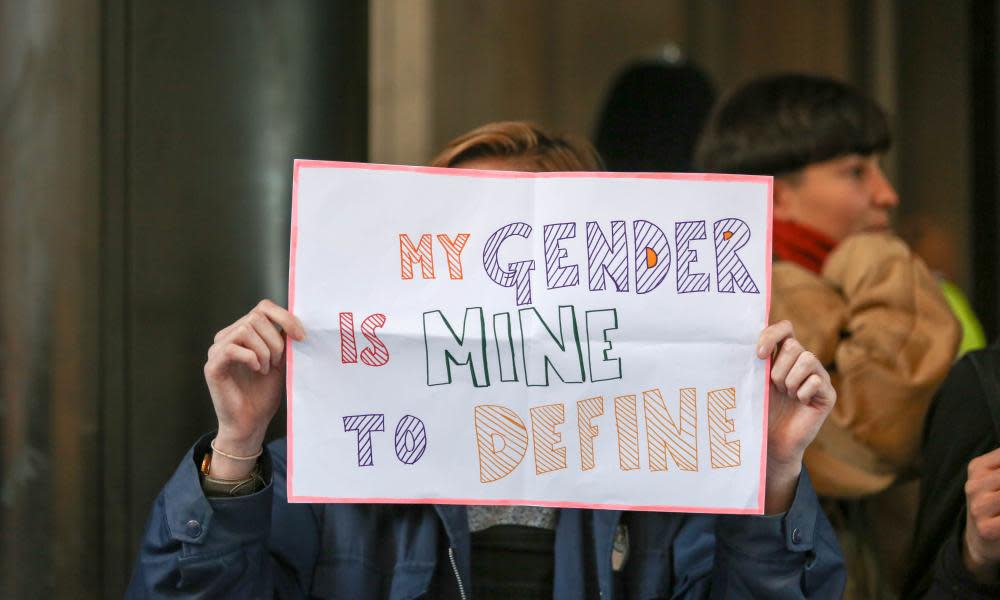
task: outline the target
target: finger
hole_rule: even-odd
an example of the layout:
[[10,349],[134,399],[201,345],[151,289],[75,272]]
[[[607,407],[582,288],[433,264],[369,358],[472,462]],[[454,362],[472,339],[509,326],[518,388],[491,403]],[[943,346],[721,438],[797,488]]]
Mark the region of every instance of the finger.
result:
[[1000,471],[994,470],[980,471],[975,477],[970,477],[965,484],[965,493],[970,496],[1000,491]]
[[801,345],[793,338],[787,338],[782,343],[775,357],[772,361],[771,372],[771,379],[778,389],[784,392],[788,390],[786,381],[789,374],[800,354],[804,351]]
[[249,349],[235,344],[226,344],[213,347],[210,351],[210,357],[205,366],[205,375],[211,378],[218,378],[230,367],[235,364],[241,364],[253,371],[259,371],[262,366],[256,353]]
[[256,313],[262,313],[275,323],[279,330],[288,332],[295,339],[301,341],[305,335],[305,331],[299,319],[280,306],[269,300],[263,299],[250,312],[228,326],[219,331],[215,336],[214,341],[218,343],[231,334],[233,330],[246,322]]
[[300,320],[285,309],[269,300],[265,299],[258,303],[256,309],[262,311],[272,321],[278,325],[295,340],[300,341],[305,338],[305,330]]
[[968,471],[970,479],[974,477],[975,473],[982,470],[992,470],[1000,468],[1000,447],[990,452],[977,457],[970,461]]
[[232,330],[228,337],[221,341],[222,344],[235,344],[249,349],[256,354],[260,363],[260,372],[266,375],[269,370],[271,353],[266,343],[250,322],[248,320]]
[[1000,542],[1000,517],[995,516],[990,518],[985,518],[977,520],[975,529],[981,539],[988,544],[994,544]]
[[985,520],[992,519],[1000,516],[1000,493],[996,492],[990,492],[967,497],[967,503],[969,514],[978,522]]
[[791,395],[797,394],[799,388],[811,375],[818,374],[819,370],[822,368],[818,360],[812,353],[803,349],[796,357],[785,378],[785,385]]
[[230,335],[235,328],[245,323],[249,315],[245,315],[239,319],[221,330],[217,332],[214,338],[214,343],[218,343],[220,342]]
[[276,324],[272,321],[262,312],[256,310],[250,314],[247,322],[256,332],[268,347],[272,366],[278,366],[281,362],[285,344],[284,337],[278,329]]
[[759,358],[764,359],[773,354],[778,347],[785,339],[794,338],[794,330],[792,324],[786,320],[771,325],[762,331],[759,338],[757,352]]
[[797,396],[798,400],[804,404],[819,404],[824,407],[832,408],[836,400],[836,395],[831,384],[814,372],[806,380],[798,389]]

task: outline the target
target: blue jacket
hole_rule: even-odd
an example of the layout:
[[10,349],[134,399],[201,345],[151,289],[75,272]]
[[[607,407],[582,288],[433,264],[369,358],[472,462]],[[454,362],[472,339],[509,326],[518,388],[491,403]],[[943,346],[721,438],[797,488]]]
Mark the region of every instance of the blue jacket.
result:
[[[464,507],[439,505],[385,505],[289,504],[286,499],[286,440],[271,443],[262,462],[269,485],[254,495],[231,498],[206,498],[200,487],[198,461],[208,448],[210,434],[196,444],[156,499],[126,597],[131,598],[292,598],[411,599],[426,595],[439,560],[449,560],[447,585],[460,586],[469,597],[470,565],[470,536]],[[555,535],[555,598],[584,599],[586,573],[596,577],[602,598],[841,598],[846,573],[835,537],[804,471],[792,507],[783,515],[756,517],[561,509]],[[619,527],[627,527],[628,548],[625,563],[617,572],[612,567],[613,540]]]

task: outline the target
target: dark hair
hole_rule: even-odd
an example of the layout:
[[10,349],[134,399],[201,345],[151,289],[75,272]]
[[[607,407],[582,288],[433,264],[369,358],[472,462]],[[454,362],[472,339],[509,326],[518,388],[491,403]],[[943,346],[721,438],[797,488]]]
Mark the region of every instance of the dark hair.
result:
[[886,115],[875,102],[851,86],[829,78],[802,74],[786,74],[755,79],[727,96],[713,112],[699,142],[695,156],[696,168],[707,171],[765,175],[790,174],[810,164],[854,153],[866,155],[887,151],[891,141]]
[[507,121],[487,124],[451,140],[430,164],[436,167],[454,167],[463,162],[484,158],[508,159],[518,170],[541,172],[562,171],[602,171],[603,167],[599,156],[592,146],[585,140],[569,136],[551,134],[531,123],[520,121]]
[[595,137],[595,145],[611,171],[658,171],[685,172],[691,170],[695,143],[717,95],[711,83],[699,68],[690,64],[673,64],[662,61],[644,61],[629,65],[616,79],[605,102]]

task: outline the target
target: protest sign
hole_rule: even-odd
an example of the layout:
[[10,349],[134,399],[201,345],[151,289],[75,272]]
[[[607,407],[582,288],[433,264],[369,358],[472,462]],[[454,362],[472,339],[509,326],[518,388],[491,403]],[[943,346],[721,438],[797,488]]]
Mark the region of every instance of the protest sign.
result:
[[296,161],[294,179],[288,308],[302,320],[308,337],[288,347],[288,498],[294,502],[364,502],[528,505],[755,514],[763,512],[768,364],[756,358],[756,340],[766,323],[770,286],[771,178],[750,176],[594,173],[520,173]]

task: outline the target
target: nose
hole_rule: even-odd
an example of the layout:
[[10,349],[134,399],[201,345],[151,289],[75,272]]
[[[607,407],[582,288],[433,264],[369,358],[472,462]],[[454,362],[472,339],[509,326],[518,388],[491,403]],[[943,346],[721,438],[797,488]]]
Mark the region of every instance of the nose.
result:
[[888,209],[897,207],[899,203],[899,199],[896,191],[884,173],[880,166],[876,165],[873,171],[872,184],[873,188],[872,192],[873,203],[877,206]]

